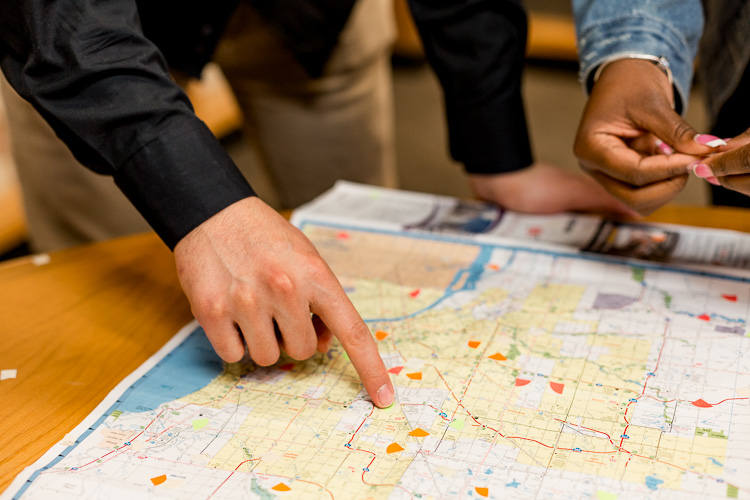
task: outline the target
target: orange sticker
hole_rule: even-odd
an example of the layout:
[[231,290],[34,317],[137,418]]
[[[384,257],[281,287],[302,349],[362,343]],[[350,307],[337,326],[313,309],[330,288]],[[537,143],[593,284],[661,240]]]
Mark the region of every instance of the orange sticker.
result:
[[166,475],[161,475],[150,479],[152,480],[151,481],[154,485],[155,486],[159,485],[165,482],[167,478]]
[[710,408],[715,406],[709,403],[708,403],[702,399],[698,399],[698,400],[692,402],[693,405],[697,407],[704,408]]
[[490,269],[496,271],[500,269],[500,267],[498,265],[494,264],[489,264],[488,267]]
[[469,341],[467,345],[471,348],[476,348],[482,343],[479,341]]
[[375,336],[377,340],[383,340],[390,335],[386,332],[381,331],[377,331],[375,334]]
[[723,294],[722,293],[722,297],[726,300],[732,302],[737,302],[737,295]]
[[488,497],[488,488],[484,487],[476,487],[475,490],[477,493],[479,495],[483,497]]
[[550,382],[550,386],[553,391],[559,394],[562,394],[564,388],[564,384],[555,382]]
[[425,437],[431,434],[421,428],[417,428],[415,429],[409,433],[410,436],[419,437]]
[[415,373],[410,373],[406,374],[408,378],[415,380],[421,380],[422,378],[422,374],[421,372],[417,372]]
[[292,490],[291,489],[291,488],[283,483],[278,483],[278,484],[272,487],[271,489],[277,491],[283,492]]
[[394,442],[389,445],[388,446],[386,450],[388,454],[399,452],[404,450],[404,448],[397,443]]
[[403,366],[398,366],[389,369],[388,372],[397,375],[403,370]]
[[524,379],[516,378],[515,382],[515,386],[519,387],[524,386],[530,383],[530,380],[526,379]]
[[499,361],[504,361],[508,359],[505,356],[498,352],[488,357],[491,359]]
[[420,289],[416,289],[410,292],[409,291],[409,295],[413,298],[416,298],[420,293],[421,290]]

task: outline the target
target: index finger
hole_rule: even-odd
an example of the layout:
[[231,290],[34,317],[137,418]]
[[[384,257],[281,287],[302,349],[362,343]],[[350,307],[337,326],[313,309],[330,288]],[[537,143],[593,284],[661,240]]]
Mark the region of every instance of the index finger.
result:
[[717,154],[705,159],[703,163],[709,166],[715,177],[721,177],[731,175],[737,175],[750,174],[750,143],[746,145],[726,152]]
[[321,301],[311,303],[311,311],[318,315],[340,342],[347,353],[353,365],[375,405],[382,408],[390,406],[394,400],[394,390],[389,376],[370,331],[337,281],[332,277],[336,286],[331,288],[330,293]]
[[589,141],[588,154],[580,159],[583,166],[589,170],[598,170],[610,177],[634,186],[642,186],[682,175],[687,172],[687,166],[699,158],[694,156],[678,153],[670,155],[643,155],[629,147],[619,137],[609,134],[602,134],[594,141]]

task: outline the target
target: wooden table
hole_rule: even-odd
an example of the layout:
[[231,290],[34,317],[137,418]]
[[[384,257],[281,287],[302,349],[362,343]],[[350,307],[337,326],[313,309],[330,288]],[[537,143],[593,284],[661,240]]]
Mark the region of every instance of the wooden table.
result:
[[[30,257],[0,264],[0,369],[18,369],[18,379],[0,381],[0,491],[6,489],[14,477],[79,424],[118,383],[160,348],[171,336],[192,319],[190,309],[178,283],[172,255],[154,234],[144,234],[50,254],[50,262],[40,264]],[[646,220],[734,229],[750,232],[750,211],[725,208],[672,207],[663,208]]]

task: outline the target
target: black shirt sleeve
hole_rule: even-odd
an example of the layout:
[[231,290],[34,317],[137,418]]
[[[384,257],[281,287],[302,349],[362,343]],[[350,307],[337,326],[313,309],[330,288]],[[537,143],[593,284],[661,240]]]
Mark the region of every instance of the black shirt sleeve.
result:
[[521,79],[524,61],[527,30],[526,14],[518,0],[408,0],[425,47],[426,56],[437,75],[444,91],[451,155],[458,161],[463,162],[467,172],[488,174],[513,171],[527,167],[532,163],[532,158],[521,93]]
[[209,129],[195,115],[187,96],[170,78],[165,60],[157,47],[143,36],[134,0],[57,0],[1,0],[0,5],[0,66],[13,88],[37,109],[81,162],[94,171],[113,176],[116,183],[171,249],[195,227],[225,207],[254,193]]

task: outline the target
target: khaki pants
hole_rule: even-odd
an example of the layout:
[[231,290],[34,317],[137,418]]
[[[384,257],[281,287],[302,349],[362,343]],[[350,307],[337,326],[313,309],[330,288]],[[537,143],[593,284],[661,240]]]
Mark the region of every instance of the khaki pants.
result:
[[[233,16],[217,49],[214,61],[220,65],[235,93],[245,116],[245,137],[250,141],[254,154],[250,161],[238,165],[260,196],[275,208],[293,208],[313,198],[341,179],[393,187],[396,181],[393,130],[393,107],[389,58],[391,45],[395,37],[391,2],[387,0],[359,0],[322,77],[313,79],[308,76],[247,2],[242,3]],[[11,145],[23,191],[31,247],[37,251],[47,251],[148,230],[148,225],[116,187],[110,177],[95,174],[79,164],[42,118],[3,81],[2,88],[11,129]]]

